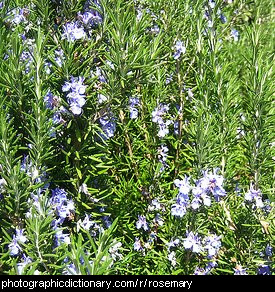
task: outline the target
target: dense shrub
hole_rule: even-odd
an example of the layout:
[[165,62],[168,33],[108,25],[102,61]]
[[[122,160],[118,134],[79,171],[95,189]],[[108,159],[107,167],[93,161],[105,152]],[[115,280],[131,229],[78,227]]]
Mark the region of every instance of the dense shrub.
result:
[[272,274],[272,250],[274,231],[274,142],[273,53],[271,1],[220,0],[216,1],[146,0],[57,0],[7,1],[0,2],[0,257],[1,274]]

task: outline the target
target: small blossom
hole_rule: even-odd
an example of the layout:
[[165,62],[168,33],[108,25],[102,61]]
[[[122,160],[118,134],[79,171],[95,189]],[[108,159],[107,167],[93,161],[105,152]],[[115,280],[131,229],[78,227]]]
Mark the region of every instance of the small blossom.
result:
[[174,47],[175,52],[173,56],[173,57],[175,60],[179,59],[182,54],[185,54],[186,50],[186,47],[185,47],[183,42],[179,40],[177,41],[176,42],[176,43]]
[[179,189],[179,192],[186,195],[190,192],[191,188],[189,181],[190,181],[190,177],[185,176],[183,180],[179,180],[179,179],[174,180],[174,182],[175,186]]
[[255,188],[251,185],[249,190],[245,195],[245,200],[249,202],[255,202],[257,208],[263,208],[264,206],[262,199],[261,191],[259,190],[253,189]]
[[265,249],[265,252],[266,256],[271,257],[273,253],[273,249],[271,245],[269,244],[268,244]]
[[211,258],[215,256],[218,252],[221,246],[220,236],[217,236],[213,234],[210,235],[204,239],[204,248],[208,253],[208,257]]
[[21,275],[24,273],[24,270],[27,265],[32,262],[31,258],[29,257],[25,257],[27,256],[23,255],[23,262],[18,263],[17,266],[18,274]]
[[143,248],[141,242],[139,238],[136,238],[135,241],[134,246],[134,250],[137,251],[143,251]]
[[56,239],[56,242],[57,246],[58,246],[64,243],[64,244],[68,244],[67,245],[71,243],[70,239],[70,235],[66,233],[62,233],[64,232],[61,230],[57,230],[55,235]]
[[114,245],[113,245],[109,248],[109,252],[111,256],[114,261],[119,260],[121,260],[123,256],[118,252],[121,247],[122,247],[122,243],[120,242],[115,242]]
[[74,41],[82,39],[86,37],[86,34],[83,27],[79,23],[75,22],[67,22],[63,27],[63,32],[62,36],[63,40],[65,38],[70,42],[74,42]]
[[231,32],[231,36],[234,40],[236,43],[239,39],[239,33],[236,29],[232,29]]
[[130,115],[130,119],[137,119],[138,117],[138,111],[137,107],[140,105],[139,98],[135,97],[130,97],[129,100],[129,107]]
[[271,275],[271,271],[269,266],[267,265],[259,265],[258,269],[258,273],[256,274],[261,275]]
[[148,224],[146,220],[145,216],[141,215],[138,216],[138,221],[136,223],[136,228],[139,229],[143,228],[144,231],[148,231],[149,229]]
[[101,136],[102,136],[102,138],[106,140],[114,136],[116,130],[116,126],[115,119],[112,112],[110,111],[109,111],[99,119],[103,133]]
[[174,268],[176,265],[177,264],[175,251],[173,251],[168,254],[168,259],[171,263],[171,264]]
[[241,266],[242,265],[237,265],[235,269],[234,267],[234,275],[247,275],[246,269]]
[[183,244],[185,249],[190,249],[192,252],[197,253],[201,252],[202,248],[200,240],[198,236],[192,232],[187,232],[187,237],[183,240]]

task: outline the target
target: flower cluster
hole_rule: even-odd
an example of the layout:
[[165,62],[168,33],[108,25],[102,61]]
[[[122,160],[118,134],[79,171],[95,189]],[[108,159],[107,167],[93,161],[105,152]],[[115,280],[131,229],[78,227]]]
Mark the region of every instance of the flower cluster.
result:
[[176,250],[182,245],[184,249],[196,254],[206,255],[206,256],[209,261],[205,269],[197,267],[194,274],[209,274],[210,272],[217,264],[215,260],[221,247],[221,243],[220,238],[222,237],[215,234],[210,234],[202,239],[199,235],[191,231],[190,232],[186,231],[186,237],[181,239],[182,238],[177,238],[170,241],[167,245],[168,255],[168,259],[173,267],[175,267],[177,263],[176,258]]
[[62,87],[62,91],[64,92],[68,92],[67,94],[67,98],[70,108],[71,112],[75,115],[80,115],[82,112],[82,108],[85,104],[86,103],[85,96],[86,87],[88,87],[83,84],[85,78],[81,77],[71,77],[71,82],[65,82],[65,83]]
[[89,231],[92,236],[94,237],[98,235],[100,233],[104,231],[104,228],[97,223],[93,220],[91,220],[91,215],[87,214],[85,214],[85,216],[83,220],[80,219],[77,223],[77,229],[79,230],[80,227],[87,231]]
[[154,110],[152,113],[152,120],[153,122],[158,124],[159,128],[158,134],[158,137],[162,138],[166,136],[169,132],[169,125],[173,122],[170,120],[164,118],[167,116],[169,109],[169,105],[165,104],[159,104]]
[[169,150],[167,146],[163,145],[161,145],[158,149],[158,159],[161,164],[160,172],[163,172],[166,167],[168,166],[166,162],[167,161],[168,153]]
[[[202,204],[205,206],[211,206],[211,196],[213,196],[216,202],[220,201],[222,197],[226,196],[226,193],[223,187],[223,176],[217,174],[218,169],[216,169],[212,172],[204,171],[203,173],[203,177],[196,182],[195,186],[191,186],[189,182],[190,178],[186,177],[182,180],[177,179],[173,182],[179,190],[179,192],[176,198],[176,203],[173,204],[171,208],[171,214],[175,216],[183,217],[186,212],[188,207],[190,207],[194,210],[197,210]],[[189,194],[192,189],[193,200],[190,199]]]
[[73,42],[77,40],[83,39],[86,37],[86,33],[83,26],[78,22],[67,22],[63,27],[63,31],[62,38],[64,39],[66,38],[69,42]]
[[53,190],[52,191],[52,196],[50,202],[50,203],[58,218],[59,219],[56,219],[52,222],[53,228],[56,232],[55,237],[56,235],[56,242],[57,246],[63,243],[69,244],[70,242],[70,238],[69,234],[62,232],[64,231],[60,228],[63,223],[64,223],[65,219],[69,217],[73,213],[75,208],[74,203],[72,200],[68,200],[67,196],[67,192],[63,189],[57,188]]
[[156,241],[157,237],[157,231],[159,227],[163,226],[164,222],[164,221],[160,212],[164,212],[166,210],[165,209],[164,205],[160,203],[158,198],[155,198],[149,202],[148,209],[148,214],[152,220],[153,221],[147,222],[146,216],[142,215],[138,215],[138,219],[136,222],[136,228],[139,230],[143,230],[147,237],[147,241],[142,241],[144,240],[137,237],[136,237],[134,245],[134,250],[142,252],[143,254],[145,253],[145,249],[151,249],[154,242]]
[[262,200],[262,195],[260,190],[255,190],[253,186],[251,185],[249,190],[245,195],[245,199],[247,202],[251,202],[251,203],[255,202],[256,207],[259,208],[263,208],[264,206],[264,204]]
[[135,97],[130,97],[129,100],[129,107],[130,115],[130,119],[137,119],[138,117],[138,110],[137,106],[141,105],[140,104],[139,98]]
[[[103,17],[101,13],[99,11],[103,10],[102,9],[100,2],[97,0],[87,0],[84,6],[84,13],[79,12],[78,14],[78,18],[82,21],[85,26],[90,27],[88,26],[93,27],[97,25],[102,23],[103,19]],[[96,9],[91,8],[92,4],[93,4]]]
[[185,47],[183,42],[179,40],[177,40],[175,45],[174,48],[175,53],[174,53],[173,57],[175,60],[179,59],[182,54],[185,54],[186,50],[186,47]]
[[20,243],[25,243],[27,241],[27,237],[24,234],[24,230],[22,229],[17,229],[16,227],[16,234],[14,235],[13,236],[12,242],[8,245],[10,252],[11,255],[18,255],[19,253],[22,249],[20,245]]
[[104,140],[106,140],[114,136],[116,130],[116,126],[115,117],[114,117],[112,112],[111,111],[107,111],[99,120],[99,122],[101,126],[101,128],[103,132],[101,135]]

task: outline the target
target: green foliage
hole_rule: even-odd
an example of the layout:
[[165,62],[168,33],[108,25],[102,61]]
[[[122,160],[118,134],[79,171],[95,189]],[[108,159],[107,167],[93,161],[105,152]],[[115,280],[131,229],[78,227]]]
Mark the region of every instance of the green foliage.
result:
[[[260,265],[272,265],[272,258],[264,249],[274,243],[274,97],[273,84],[274,74],[273,19],[271,1],[215,1],[215,6],[212,1],[148,0],[124,1],[118,0],[82,1],[34,0],[30,1],[2,1],[0,13],[0,274],[86,274],[90,275],[115,274],[193,274],[213,262],[217,263],[210,274],[234,274],[241,266],[249,274],[256,274]],[[223,186],[227,194],[216,200],[212,196],[211,206],[202,203],[198,209],[192,207],[195,185],[200,184],[206,170],[211,171],[216,168],[224,179]],[[188,231],[197,234],[202,243],[210,234],[219,236],[221,244],[216,254],[210,259],[205,248],[196,253],[184,245]],[[170,212],[178,194],[174,181],[190,176],[189,204],[183,217],[175,216]],[[72,103],[81,95],[85,101],[80,114],[74,114]],[[249,189],[258,191],[263,204],[248,199]],[[161,115],[164,125],[153,116],[161,105],[170,107]],[[136,227],[141,215],[145,216],[149,229]],[[83,14],[88,9],[93,15],[93,23],[88,25]],[[77,84],[78,96],[72,94],[72,88],[64,89],[69,82]],[[66,26],[77,22],[77,29],[68,36]],[[133,118],[132,98],[138,98],[135,106],[137,117]],[[177,56],[178,41],[182,42],[182,52]],[[215,182],[211,182],[209,188],[214,193]],[[180,244],[168,247],[177,238]],[[163,126],[169,133],[160,135]],[[18,230],[23,230],[23,235],[18,239]],[[85,37],[81,36],[83,26]]]

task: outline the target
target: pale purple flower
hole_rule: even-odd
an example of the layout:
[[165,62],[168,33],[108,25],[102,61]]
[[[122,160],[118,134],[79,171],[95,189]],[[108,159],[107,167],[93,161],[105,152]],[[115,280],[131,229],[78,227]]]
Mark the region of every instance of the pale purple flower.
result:
[[63,64],[65,60],[64,52],[61,48],[60,50],[55,50],[55,60],[56,64],[60,67],[62,67]]
[[237,265],[235,269],[234,267],[234,275],[247,275],[246,268],[244,268],[240,265]]
[[263,208],[264,206],[262,199],[262,195],[260,190],[258,189],[259,190],[254,189],[253,185],[251,184],[249,191],[245,194],[245,200],[249,202],[255,202],[257,208]]
[[63,40],[65,37],[69,42],[73,42],[77,40],[84,39],[86,36],[86,34],[84,30],[84,27],[77,22],[67,22],[63,27],[63,32],[62,36]]
[[60,98],[54,95],[53,94],[51,91],[48,91],[46,95],[44,97],[44,101],[46,105],[46,109],[47,108],[52,110],[60,104]]
[[158,149],[158,159],[159,161],[162,165],[160,169],[160,173],[161,171],[162,173],[167,166],[166,159],[167,161],[168,153],[169,149],[168,148],[166,145],[161,145]]
[[273,249],[271,245],[269,244],[268,244],[265,249],[265,252],[266,256],[271,257],[273,252]]
[[215,171],[209,173],[208,171],[204,171],[203,173],[203,177],[197,182],[197,185],[202,189],[204,193],[212,193],[212,194],[217,202],[220,201],[220,198],[226,196],[226,193],[223,187],[223,176],[217,174],[218,169],[213,170]]
[[236,29],[232,29],[231,32],[231,36],[234,40],[236,43],[239,39],[239,33]]
[[140,106],[139,98],[135,97],[130,97],[129,100],[129,107],[130,115],[130,119],[137,119],[138,117],[138,108],[136,107]]
[[171,206],[171,215],[175,216],[182,217],[186,214],[187,210],[186,205],[183,205],[178,199],[177,202]]
[[24,253],[22,257],[23,258],[23,262],[18,263],[17,266],[18,274],[21,275],[23,274],[25,268],[28,264],[32,263],[32,261],[30,257],[26,257],[26,256]]
[[173,56],[175,60],[179,59],[182,54],[185,54],[186,50],[186,47],[185,47],[183,42],[179,40],[177,41],[176,42],[176,43],[174,47],[175,52]]
[[177,239],[171,240],[171,241],[167,243],[168,250],[170,250],[172,248],[177,247],[180,243],[180,239],[176,238]]
[[27,237],[22,233],[24,233],[24,229],[17,229],[16,227],[16,235],[15,237],[17,241],[24,243],[27,241]]
[[68,92],[67,95],[67,99],[70,106],[70,108],[71,112],[75,115],[80,115],[82,112],[82,108],[85,104],[86,102],[85,97],[86,85],[83,84],[85,78],[81,77],[71,77],[71,82],[65,82],[65,83],[62,87],[62,91],[64,92]]
[[120,242],[116,242],[108,249],[109,253],[114,261],[121,260],[123,258],[122,254],[119,253],[119,249],[121,249],[122,245],[122,243]]
[[198,235],[197,235],[192,232],[187,232],[186,235],[187,236],[184,240],[183,238],[183,244],[185,249],[189,249],[193,252],[196,253],[200,253],[202,250],[202,246],[199,238]]
[[221,246],[221,242],[220,240],[221,236],[218,236],[214,234],[212,234],[208,236],[204,239],[204,248],[208,253],[208,257],[211,258],[215,256],[218,252]]
[[156,34],[157,34],[161,31],[160,30],[159,26],[155,24],[156,25],[152,25],[154,26],[150,29],[151,33]]
[[89,231],[91,227],[93,227],[95,223],[94,221],[90,220],[90,215],[86,214],[84,219],[83,220],[82,222],[80,219],[79,224],[84,230],[85,230]]
[[58,246],[64,243],[64,244],[68,244],[67,245],[71,243],[70,236],[69,234],[65,233],[64,234],[62,230],[57,230],[55,235],[56,237],[56,245]]
[[[101,13],[99,11],[103,10],[102,9],[102,5],[101,7],[100,1],[96,0],[88,0],[84,5],[84,12],[82,15],[79,11],[78,15],[79,19],[83,22],[85,26],[91,26],[93,27],[103,22],[103,17]],[[91,7],[96,6],[97,9],[94,9]]]
[[197,266],[194,272],[194,275],[207,275],[208,274],[208,270],[207,272],[204,268],[198,267]]
[[143,248],[141,242],[139,238],[136,238],[135,241],[134,246],[134,250],[137,251],[143,251]]
[[224,14],[220,14],[220,19],[223,24],[227,22],[227,18]]
[[13,236],[12,242],[8,245],[9,249],[11,255],[18,255],[21,250],[19,243],[25,243],[27,241],[27,237],[23,234],[25,230],[16,228],[16,234],[14,235]]
[[99,123],[101,124],[101,129],[102,127],[103,134],[101,134],[102,138],[106,140],[114,136],[116,130],[116,126],[115,119],[112,112],[110,111],[109,111],[99,119]]
[[175,267],[177,263],[176,259],[176,255],[175,251],[173,251],[168,254],[168,259],[173,267]]
[[145,216],[141,215],[138,216],[138,221],[136,223],[136,228],[138,229],[142,229],[142,227],[144,231],[148,231],[149,229],[148,223],[147,222]]
[[17,238],[13,238],[12,242],[8,245],[10,253],[10,254],[14,256],[14,255],[18,255],[21,250],[21,248],[18,243],[16,239]]
[[190,192],[191,188],[190,182],[188,181],[190,181],[190,177],[186,176],[185,176],[183,180],[179,180],[179,179],[174,180],[174,183],[177,188],[178,188],[180,193],[187,194]]
[[215,1],[211,0],[208,0],[210,1],[208,2],[211,9],[215,9],[214,8],[216,4],[215,5]]

